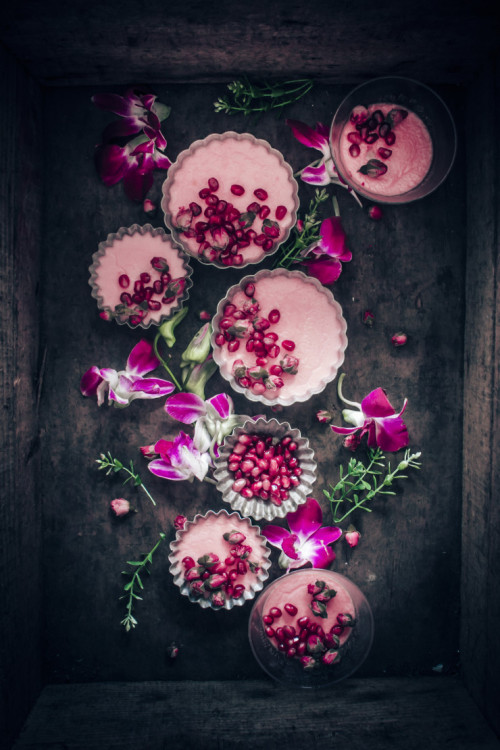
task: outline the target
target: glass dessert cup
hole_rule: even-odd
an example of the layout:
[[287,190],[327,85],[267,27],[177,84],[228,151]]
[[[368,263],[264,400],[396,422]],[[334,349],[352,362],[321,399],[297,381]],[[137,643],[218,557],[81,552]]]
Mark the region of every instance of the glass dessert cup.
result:
[[[252,651],[261,668],[273,679],[290,687],[305,688],[320,688],[332,685],[351,676],[364,662],[372,646],[374,629],[371,609],[364,595],[354,583],[344,576],[329,570],[307,568],[285,574],[267,586],[254,603],[249,620],[249,638]],[[316,597],[308,592],[308,586],[314,587],[320,599],[328,597],[330,589],[337,593],[323,604],[328,614],[327,618],[314,615],[310,606]],[[325,588],[319,592],[317,582],[325,582]],[[285,632],[287,628],[294,628],[295,635]],[[318,625],[323,629],[318,634],[314,632]],[[309,623],[303,621],[307,616]],[[315,607],[320,608],[317,601]]]
[[[177,530],[175,539],[170,544],[169,560],[171,564],[169,570],[182,595],[203,608],[230,610],[254,598],[257,592],[261,590],[269,575],[270,561],[270,550],[258,527],[252,524],[248,518],[243,518],[236,512],[229,514],[225,509],[218,512],[208,511],[205,515],[197,514],[192,521],[187,521],[183,529]],[[231,535],[229,539],[224,538],[224,534]],[[190,563],[185,558],[191,558]]]
[[[403,204],[425,197],[436,189],[445,180],[454,162],[456,151],[456,132],[454,123],[446,104],[434,91],[419,82],[403,77],[382,77],[365,82],[350,92],[337,109],[331,125],[330,144],[333,161],[340,177],[358,194],[372,201],[390,204]],[[381,111],[385,119],[382,132],[379,125],[368,132],[362,129],[365,107],[370,115]],[[372,163],[372,175],[364,175],[357,170],[368,162]],[[362,135],[361,141],[356,143],[348,139],[356,140],[356,131]],[[371,140],[376,139],[368,146],[364,140]],[[389,121],[394,127],[387,127]],[[388,116],[391,111],[396,115]]]
[[[296,510],[309,497],[316,478],[316,462],[308,440],[302,436],[298,429],[292,429],[288,423],[259,418],[247,421],[226,438],[215,463],[214,477],[223,500],[244,516],[250,516],[257,520],[271,521],[275,518],[284,518],[288,513]],[[255,453],[257,458],[246,458]],[[246,450],[240,452],[242,444]],[[284,466],[284,473],[279,472]]]
[[213,134],[195,142],[179,155],[175,163],[170,167],[162,188],[163,196],[161,202],[165,223],[175,239],[189,255],[206,264],[212,264],[219,268],[242,267],[260,262],[264,257],[274,254],[282,243],[286,241],[296,221],[298,205],[298,187],[291,168],[280,153],[267,142],[250,134],[228,131],[221,134]]
[[89,282],[102,317],[133,328],[148,328],[152,325],[160,325],[180,310],[189,297],[189,290],[192,285],[192,269],[185,254],[171,239],[162,228],[154,228],[149,224],[142,226],[135,224],[129,227],[122,227],[115,233],[109,234],[106,240],[99,243],[97,252],[93,254]]
[[240,283],[230,288],[224,299],[219,302],[213,321],[212,347],[214,359],[221,373],[235,391],[244,394],[250,401],[259,401],[268,405],[286,405],[306,401],[313,395],[321,392],[335,377],[344,360],[344,353],[347,346],[346,325],[341,308],[332,295],[319,281],[300,272],[279,268],[272,270],[262,270],[251,276],[244,277]]

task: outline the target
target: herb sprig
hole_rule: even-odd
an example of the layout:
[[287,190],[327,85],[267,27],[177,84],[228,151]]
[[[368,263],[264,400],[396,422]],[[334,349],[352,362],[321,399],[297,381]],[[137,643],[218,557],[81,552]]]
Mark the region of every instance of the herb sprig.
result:
[[156,507],[156,503],[152,496],[143,483],[141,478],[134,468],[133,462],[130,460],[130,468],[128,468],[121,462],[112,456],[109,450],[107,455],[101,453],[100,458],[95,461],[99,466],[99,470],[106,470],[106,475],[108,475],[122,471],[128,475],[123,484],[125,485],[127,482],[132,481],[134,486],[140,487]]
[[[330,501],[334,524],[341,523],[353,512],[359,509],[371,513],[373,509],[366,506],[378,495],[396,495],[394,491],[390,489],[395,480],[406,479],[405,471],[409,468],[419,469],[421,465],[418,461],[422,452],[412,454],[408,448],[405,452],[404,457],[392,471],[390,463],[385,464],[385,455],[378,446],[376,449],[368,449],[368,465],[354,458],[350,459],[345,476],[342,465],[340,469],[340,478],[335,486],[331,485],[329,490],[323,490],[324,496]],[[341,507],[345,502],[350,505],[344,505],[341,513]]]
[[127,599],[126,612],[126,616],[121,622],[127,632],[138,624],[132,613],[135,600],[143,600],[137,591],[145,589],[141,576],[146,572],[149,576],[154,554],[166,537],[164,533],[160,531],[159,539],[152,549],[147,553],[143,555],[141,560],[137,561],[127,561],[126,564],[130,566],[131,570],[122,571],[123,575],[130,577],[130,580],[123,587],[125,593],[119,599]]
[[214,104],[215,111],[231,115],[239,113],[245,115],[260,113],[275,109],[281,109],[299,99],[309,92],[313,86],[313,81],[309,79],[297,79],[274,84],[263,82],[259,85],[251,83],[246,76],[241,79],[236,80],[226,86],[233,96],[219,97]]
[[321,204],[327,200],[328,194],[325,188],[320,189],[316,188],[314,196],[310,201],[308,209],[303,219],[296,224],[289,239],[282,248],[275,265],[279,267],[290,268],[293,264],[298,262],[305,256],[305,252],[310,246],[319,241],[320,237],[320,227],[323,220],[319,215],[318,211]]

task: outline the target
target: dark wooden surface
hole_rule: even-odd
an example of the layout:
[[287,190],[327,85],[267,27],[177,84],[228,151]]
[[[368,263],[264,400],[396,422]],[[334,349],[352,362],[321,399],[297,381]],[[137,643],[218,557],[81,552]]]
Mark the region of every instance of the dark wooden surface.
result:
[[463,686],[454,678],[435,677],[408,679],[350,679],[335,689],[316,691],[291,691],[264,680],[229,682],[149,682],[140,684],[118,683],[46,687],[13,750],[149,750],[267,750],[280,747],[292,747],[296,750],[339,750],[347,746],[353,750],[386,750],[390,748],[410,750],[441,750],[448,747],[454,750],[498,750],[500,743],[485,723]]
[[241,75],[288,77],[310,75],[332,82],[360,82],[374,75],[397,74],[440,83],[463,83],[485,64],[498,46],[499,28],[495,4],[489,0],[423,0],[419,3],[389,0],[374,3],[367,0],[344,1],[318,0],[312,7],[302,0],[260,0],[216,3],[151,0],[146,4],[131,0],[107,0],[97,3],[76,0],[62,5],[54,0],[19,0],[4,9],[0,39],[37,79],[48,85],[62,86],[115,83],[212,80]]
[[0,495],[1,499],[0,526],[0,573],[2,605],[0,619],[0,744],[10,735],[4,721],[15,727],[24,719],[40,689],[41,681],[40,629],[41,625],[41,508],[36,490],[39,469],[37,432],[39,380],[38,344],[39,338],[39,263],[41,224],[41,125],[41,91],[4,52],[0,49],[0,66],[6,100],[0,112],[0,365]]

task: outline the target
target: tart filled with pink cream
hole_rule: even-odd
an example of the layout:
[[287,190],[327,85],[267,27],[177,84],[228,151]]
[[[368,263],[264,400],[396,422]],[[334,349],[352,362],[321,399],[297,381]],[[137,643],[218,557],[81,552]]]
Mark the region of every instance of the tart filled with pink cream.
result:
[[346,325],[341,309],[331,293],[316,280],[300,272],[277,269],[271,271],[264,270],[243,279],[239,285],[230,288],[225,299],[219,303],[213,322],[213,355],[223,377],[227,379],[235,390],[244,394],[251,400],[284,405],[304,401],[323,390],[328,382],[334,379],[343,361],[347,344]]
[[192,269],[181,250],[161,228],[154,229],[151,225],[134,225],[128,228],[122,228],[107,237],[106,241],[101,242],[90,267],[91,276],[89,282],[92,288],[92,296],[97,300],[99,309],[103,311],[102,316],[133,327],[148,328],[151,324],[159,325],[180,309],[189,296],[188,290],[192,285],[191,277]]
[[197,515],[193,521],[188,521],[183,529],[177,531],[175,540],[171,543],[170,568],[174,581],[181,588],[181,593],[204,608],[229,609],[254,597],[268,577],[270,551],[259,529],[237,513],[229,514],[224,510],[217,513],[210,511],[205,516]]
[[246,133],[240,134],[230,131],[222,134],[213,134],[202,140],[194,142],[190,148],[180,154],[175,164],[171,166],[164,184],[162,206],[165,216],[165,222],[176,239],[189,254],[206,263],[211,263],[221,268],[234,266],[239,267],[258,262],[267,255],[272,254],[287,237],[296,220],[298,204],[298,187],[290,167],[279,152],[266,142]]

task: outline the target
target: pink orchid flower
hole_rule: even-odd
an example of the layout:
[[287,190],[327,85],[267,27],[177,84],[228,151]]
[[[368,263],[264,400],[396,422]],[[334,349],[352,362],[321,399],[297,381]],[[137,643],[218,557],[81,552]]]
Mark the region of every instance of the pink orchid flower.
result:
[[316,278],[324,285],[332,284],[338,279],[342,271],[342,262],[349,262],[352,258],[352,254],[347,247],[346,235],[342,225],[339,210],[338,202],[334,196],[333,200],[335,215],[326,219],[321,223],[319,240],[307,249],[307,254],[303,262],[306,267],[308,274]]
[[176,481],[186,480],[191,481],[196,477],[199,481],[203,481],[211,465],[211,460],[208,454],[199,451],[191,437],[182,431],[173,441],[162,439],[156,442],[154,450],[161,457],[151,461],[148,465],[149,470],[154,474],[159,477]]
[[322,158],[312,163],[299,172],[302,180],[310,184],[321,185],[326,185],[332,183],[346,188],[360,205],[362,205],[356,193],[342,180],[337,171],[332,158],[329,142],[329,129],[318,121],[315,129],[300,121],[287,119],[286,123],[291,127],[293,134],[297,140],[308,147],[316,149],[322,153]]
[[93,365],[82,377],[80,386],[83,396],[97,396],[98,407],[103,404],[107,393],[108,395],[108,405],[112,402],[120,406],[127,406],[136,398],[147,399],[159,398],[172,392],[175,387],[171,382],[157,378],[145,378],[144,376],[158,367],[159,361],[154,353],[152,343],[142,339],[132,350],[128,358],[125,370],[119,371],[109,368],[99,368]]
[[270,525],[263,528],[262,533],[272,545],[282,550],[279,561],[279,566],[288,570],[298,568],[310,563],[315,568],[328,568],[330,564],[335,558],[335,554],[330,545],[342,536],[341,528],[336,527],[322,526],[322,512],[318,501],[313,498],[309,498],[295,512],[287,514],[286,518],[290,531],[278,526]]
[[342,435],[352,435],[360,431],[359,437],[368,434],[367,445],[371,448],[379,447],[384,452],[395,452],[408,446],[409,440],[407,428],[403,421],[402,416],[407,404],[407,399],[405,399],[401,411],[397,413],[387,398],[385,390],[380,387],[370,392],[360,403],[348,401],[342,396],[341,387],[344,374],[339,378],[338,393],[342,401],[348,405],[356,407],[356,410],[346,408],[342,413],[344,420],[355,426],[349,428],[330,425],[333,431]]
[[[148,137],[154,137],[155,132],[160,130],[160,121],[166,118],[170,112],[170,108],[157,102],[157,96],[137,88],[129,88],[123,96],[109,93],[96,94],[90,100],[101,109],[119,115],[122,119],[108,125],[103,134],[103,141],[108,142],[114,138],[127,136],[139,133],[142,129]],[[161,147],[165,149],[166,143]]]

